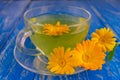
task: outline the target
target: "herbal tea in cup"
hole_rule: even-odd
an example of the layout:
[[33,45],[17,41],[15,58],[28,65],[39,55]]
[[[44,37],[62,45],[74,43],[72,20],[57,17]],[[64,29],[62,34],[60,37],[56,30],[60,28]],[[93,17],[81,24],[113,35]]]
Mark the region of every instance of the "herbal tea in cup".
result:
[[[77,43],[79,43],[83,40],[84,40],[88,32],[89,28],[89,22],[91,18],[89,12],[84,9],[75,7],[61,7],[56,8],[52,6],[47,7],[49,6],[43,8],[43,7],[32,9],[25,13],[24,18],[25,16],[26,26],[29,27],[33,32],[33,33],[30,37],[31,40],[36,47],[38,49],[44,54],[45,54],[48,58],[51,52],[52,52],[54,48],[60,47],[64,47],[65,49],[69,48],[73,48],[75,47]],[[72,12],[75,10],[79,12]],[[72,9],[74,8],[74,10]],[[65,9],[62,9],[63,8]]]

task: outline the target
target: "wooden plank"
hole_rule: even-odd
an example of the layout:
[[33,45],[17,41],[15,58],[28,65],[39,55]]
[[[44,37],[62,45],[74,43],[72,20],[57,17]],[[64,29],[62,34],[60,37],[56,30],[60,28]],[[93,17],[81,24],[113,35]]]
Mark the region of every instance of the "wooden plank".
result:
[[[6,47],[2,52],[0,56],[0,61],[1,65],[0,65],[2,68],[0,72],[0,77],[1,75],[0,79],[2,80],[6,79],[7,80],[11,80],[12,77],[12,80],[20,80],[27,79],[28,78],[30,80],[32,80],[32,78],[34,75],[34,73],[32,73],[24,69],[18,64],[14,58],[13,53],[13,52],[15,45],[15,40],[18,33],[21,29],[22,27],[23,29],[24,24],[22,19],[21,22],[17,27],[13,33],[11,34],[9,42]],[[30,79],[29,78],[30,77]]]
[[[36,74],[35,74],[24,69],[16,62],[13,56],[13,51],[15,44],[15,39],[19,31],[24,28],[23,18],[19,21],[18,19],[17,21],[21,22],[16,24],[17,27],[14,30],[9,37],[9,39],[6,44],[4,48],[1,53],[0,58],[0,80],[37,80],[41,79],[48,80],[48,78],[51,78],[51,80],[61,80],[59,79],[68,80],[119,80],[119,76],[120,70],[119,71],[120,65],[119,66],[120,62],[119,60],[120,58],[118,55],[120,55],[120,47],[117,47],[117,51],[116,49],[117,54],[115,54],[115,56],[112,61],[108,64],[106,64],[103,66],[103,70],[99,71],[87,71],[77,74],[69,76],[62,76],[61,78],[57,76],[52,77],[48,76],[44,76]],[[60,2],[55,1],[51,2],[45,1],[33,1],[29,8],[31,8],[40,6],[49,4],[50,5],[54,4],[58,5],[62,4],[63,5],[70,5],[75,6],[82,7],[90,11],[92,15],[91,27],[89,33],[89,34],[97,28],[99,28],[103,27],[103,26],[97,16],[92,9],[93,8],[90,8],[89,4],[92,4],[95,8],[97,7],[90,2],[86,3],[86,1],[58,1]],[[90,37],[90,35],[87,36]],[[22,16],[21,14],[20,16]],[[15,22],[14,20],[13,22]]]
[[[27,76],[29,79],[29,76],[31,80],[33,79],[30,77],[34,76],[34,74],[22,68],[15,60],[13,56],[13,50],[15,46],[15,40],[18,33],[24,26],[23,17],[20,16],[23,16],[23,13],[25,9],[25,6],[26,8],[28,3],[29,5],[29,1],[25,2],[24,1],[20,2],[15,2],[14,4],[16,5],[17,4],[15,3],[20,4],[22,5],[19,5],[19,7],[16,7],[21,9],[22,7],[24,9],[20,10],[20,11],[13,20],[13,22],[17,21],[15,22],[17,23],[13,24],[11,31],[10,30],[11,34],[9,36],[9,40],[7,40],[7,44],[4,44],[5,48],[4,48],[2,52],[1,50],[0,61],[0,67],[1,65],[0,74],[0,80],[20,80],[20,79],[22,80],[26,78],[27,80]],[[7,28],[8,30],[10,29],[8,28]],[[14,14],[11,16],[12,17]],[[21,17],[20,19],[18,18]],[[21,8],[20,7],[21,6],[22,6]],[[17,10],[19,9],[15,9]],[[19,19],[16,19],[17,18]]]
[[[24,9],[30,1],[17,1],[19,2],[15,1],[13,2],[12,3],[9,7],[5,8],[0,12],[0,18],[1,18],[0,22],[1,20],[0,25],[0,40],[1,38],[0,43],[0,51],[3,47],[4,49],[4,46],[9,37],[14,30],[16,26],[19,22],[19,20],[21,16],[19,16],[23,13]],[[12,10],[14,11],[11,11]]]
[[13,1],[2,1],[4,0],[0,1],[0,11],[4,9],[6,7],[10,5]]

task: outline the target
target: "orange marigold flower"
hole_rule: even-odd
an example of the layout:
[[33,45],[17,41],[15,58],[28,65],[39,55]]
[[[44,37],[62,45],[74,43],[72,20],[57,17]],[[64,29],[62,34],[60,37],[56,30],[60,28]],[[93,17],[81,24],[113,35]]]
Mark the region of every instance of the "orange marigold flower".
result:
[[92,36],[92,40],[96,42],[102,47],[105,52],[108,51],[114,50],[113,49],[116,43],[115,41],[117,39],[113,37],[115,36],[114,33],[108,28],[103,28],[98,30],[97,28],[96,32],[93,32],[91,36]]
[[61,25],[59,21],[55,24],[57,25],[47,24],[46,23],[43,27],[43,32],[47,35],[55,36],[60,35],[62,35],[64,33],[69,33],[69,29],[70,30],[68,26],[69,25],[63,24],[65,25]]
[[74,67],[75,62],[73,58],[72,57],[72,53],[70,48],[68,48],[65,52],[64,47],[57,47],[59,48],[55,48],[53,51],[53,53],[51,53],[51,57],[50,55],[48,65],[47,67],[50,71],[55,73],[58,74],[73,74],[75,72]]
[[77,63],[78,65],[85,68],[86,69],[94,70],[98,69],[102,69],[102,64],[106,63],[105,62],[104,60],[106,55],[105,54],[99,45],[92,41],[88,40],[85,41],[83,41],[80,45],[80,43],[76,45],[76,48],[74,50],[74,54],[75,52],[74,57],[76,56],[77,61],[78,59]]

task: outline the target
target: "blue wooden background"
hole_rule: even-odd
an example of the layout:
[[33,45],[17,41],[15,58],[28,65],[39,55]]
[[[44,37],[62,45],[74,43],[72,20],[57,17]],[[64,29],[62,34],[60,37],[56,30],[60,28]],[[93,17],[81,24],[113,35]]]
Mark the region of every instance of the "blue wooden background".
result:
[[103,64],[103,69],[100,71],[85,71],[81,73],[69,76],[64,76],[60,77],[56,76],[52,77],[53,76],[46,76],[33,73],[21,67],[15,60],[13,55],[13,51],[15,46],[15,41],[16,37],[20,30],[22,30],[25,26],[24,27],[23,15],[26,10],[30,8],[36,7],[44,5],[53,5],[51,4],[60,5],[64,5],[68,6],[68,5],[81,7],[86,9],[91,12],[92,16],[91,25],[88,36],[86,37],[90,37],[89,34],[97,28],[100,28],[105,26],[110,27],[116,34],[118,42],[120,39],[120,0],[77,0],[31,0],[18,0],[20,1],[14,0],[16,1],[10,0],[0,0],[0,80],[49,80],[48,78],[52,78],[50,80],[58,80],[62,79],[63,80],[120,80],[120,46],[119,46],[116,48],[115,55],[112,60],[104,65]]

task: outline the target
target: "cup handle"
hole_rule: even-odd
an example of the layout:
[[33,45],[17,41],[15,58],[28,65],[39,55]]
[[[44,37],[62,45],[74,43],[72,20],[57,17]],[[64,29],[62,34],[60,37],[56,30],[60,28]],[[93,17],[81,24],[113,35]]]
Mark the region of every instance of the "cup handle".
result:
[[41,55],[41,52],[40,51],[36,49],[26,48],[24,44],[25,44],[26,39],[32,35],[32,31],[28,30],[29,31],[25,30],[27,31],[23,30],[18,34],[18,35],[16,39],[16,46],[20,52],[21,51],[23,53],[25,53],[27,55],[36,56]]

